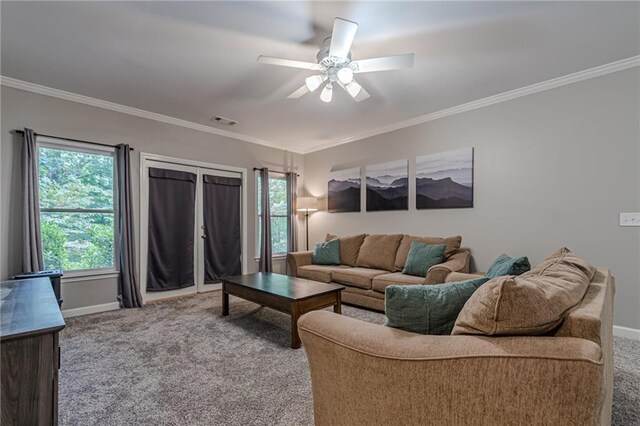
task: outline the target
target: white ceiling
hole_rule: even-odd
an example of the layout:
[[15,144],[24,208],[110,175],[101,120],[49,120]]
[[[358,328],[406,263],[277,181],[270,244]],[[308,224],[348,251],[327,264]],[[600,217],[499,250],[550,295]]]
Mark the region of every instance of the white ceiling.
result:
[[[640,54],[640,2],[627,2],[201,2],[1,2],[1,75],[243,134],[303,152],[377,128],[461,104]],[[285,98],[313,72],[257,64],[256,59],[260,54],[314,62],[319,43],[329,34],[336,15],[360,24],[351,53],[354,59],[413,52],[416,60],[413,69],[359,75],[359,80],[371,95],[371,99],[355,104],[345,93],[337,92],[331,105],[320,101],[316,92],[294,101]],[[214,124],[208,120],[217,114],[240,122],[232,128]]]

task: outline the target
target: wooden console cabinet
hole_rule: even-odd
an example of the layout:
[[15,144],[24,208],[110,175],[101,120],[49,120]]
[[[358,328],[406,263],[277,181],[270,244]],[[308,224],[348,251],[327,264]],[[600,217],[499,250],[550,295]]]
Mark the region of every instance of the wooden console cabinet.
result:
[[60,366],[59,331],[65,328],[65,323],[48,277],[22,280],[8,281],[0,283],[1,306],[0,345],[1,358],[0,371],[1,412],[0,423],[5,426],[16,425],[56,425],[58,412],[58,370]]

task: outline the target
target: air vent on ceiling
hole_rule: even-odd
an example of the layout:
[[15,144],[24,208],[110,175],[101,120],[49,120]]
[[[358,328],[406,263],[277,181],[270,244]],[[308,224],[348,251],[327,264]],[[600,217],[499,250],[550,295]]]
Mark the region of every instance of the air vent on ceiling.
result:
[[232,126],[237,124],[237,121],[227,118],[219,116],[213,117],[210,121],[217,123],[223,124],[227,125]]

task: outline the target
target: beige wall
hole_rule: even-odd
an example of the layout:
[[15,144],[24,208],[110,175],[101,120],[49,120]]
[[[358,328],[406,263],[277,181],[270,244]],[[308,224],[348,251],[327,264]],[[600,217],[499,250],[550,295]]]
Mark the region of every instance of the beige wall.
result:
[[[133,160],[134,195],[136,230],[138,230],[139,210],[139,152],[145,152],[232,166],[247,168],[266,166],[275,170],[294,168],[302,173],[302,159],[300,155],[141,118],[10,88],[2,87],[1,93],[0,224],[0,278],[5,279],[21,271],[22,239],[21,210],[21,174],[20,159],[21,139],[11,134],[11,130],[29,127],[40,133],[112,144],[127,143],[134,147]],[[63,283],[64,309],[69,309],[112,302],[116,301],[116,281],[112,279]],[[255,181],[250,174],[247,180],[248,194],[248,213],[249,267],[253,272],[258,268],[255,259]],[[284,262],[277,261],[273,268],[282,269]]]
[[[310,154],[305,155],[305,189],[315,196],[326,197],[328,174],[332,167],[345,168],[399,159],[410,159],[410,184],[414,186],[413,173],[415,156],[467,147],[475,147],[475,207],[471,209],[415,210],[415,200],[410,197],[409,211],[334,214],[319,212],[312,215],[310,225],[312,241],[320,240],[326,232],[345,234],[358,232],[381,233],[409,233],[421,235],[463,235],[463,246],[470,247],[478,270],[485,270],[498,255],[504,252],[515,256],[528,255],[534,264],[561,246],[567,246],[595,264],[611,267],[617,281],[615,324],[640,329],[640,228],[622,228],[618,226],[618,212],[640,212],[640,72],[635,68],[491,106]],[[410,185],[410,195],[416,192]]]

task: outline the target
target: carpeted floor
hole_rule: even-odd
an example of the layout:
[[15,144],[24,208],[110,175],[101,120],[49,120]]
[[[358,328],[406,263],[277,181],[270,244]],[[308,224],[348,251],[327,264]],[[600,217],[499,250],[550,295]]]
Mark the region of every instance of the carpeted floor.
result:
[[[141,309],[116,311],[68,319],[66,328],[61,335],[62,363],[60,378],[60,425],[305,425],[313,423],[311,390],[306,358],[303,350],[290,349],[289,316],[231,297],[230,317],[220,317],[220,292],[210,293],[147,305]],[[617,425],[640,425],[640,342],[615,338],[615,389],[613,422]],[[382,323],[384,315],[344,305],[343,314],[371,322]]]

